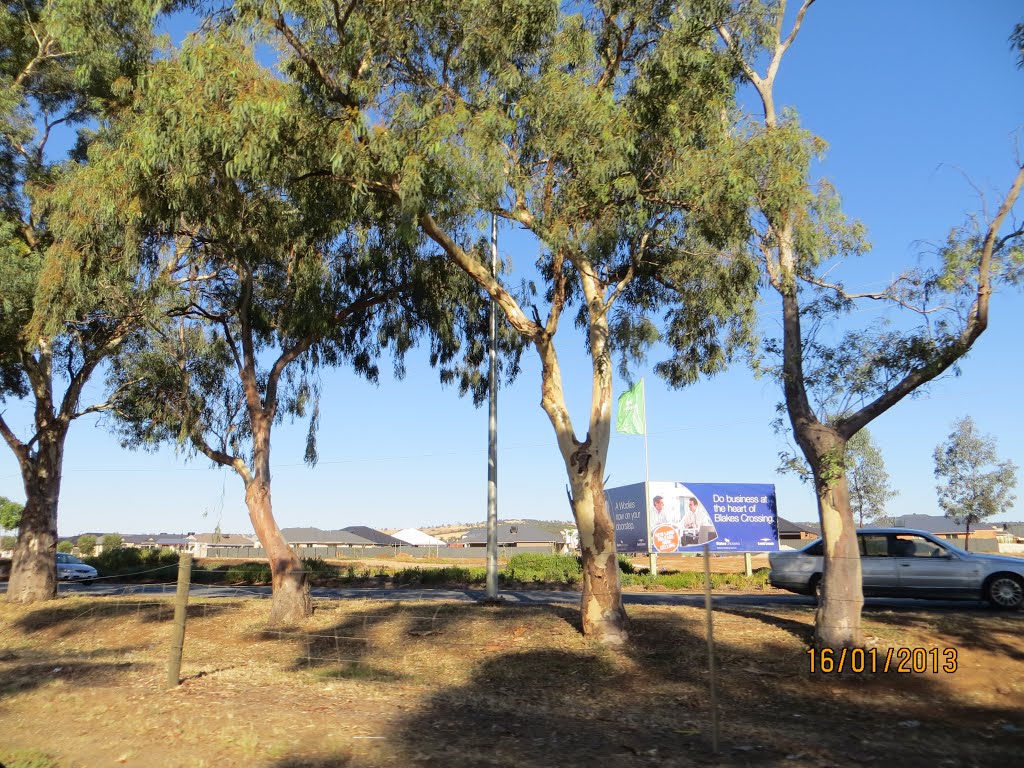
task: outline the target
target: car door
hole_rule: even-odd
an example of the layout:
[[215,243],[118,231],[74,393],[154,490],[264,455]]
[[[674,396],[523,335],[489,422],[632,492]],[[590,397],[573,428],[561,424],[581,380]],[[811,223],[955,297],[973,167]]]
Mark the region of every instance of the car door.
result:
[[891,545],[899,576],[901,591],[908,596],[923,597],[955,597],[971,594],[979,594],[982,577],[982,566],[945,547],[938,541],[917,534],[902,533],[894,535]]
[[883,596],[897,594],[900,588],[899,578],[895,562],[890,555],[889,535],[880,533],[859,534],[863,591],[865,595]]

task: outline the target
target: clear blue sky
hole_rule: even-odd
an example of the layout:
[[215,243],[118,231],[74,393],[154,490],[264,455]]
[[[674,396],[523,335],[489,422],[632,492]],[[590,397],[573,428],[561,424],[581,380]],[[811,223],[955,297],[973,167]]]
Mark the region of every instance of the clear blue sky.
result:
[[[806,126],[831,144],[820,173],[837,184],[847,214],[866,223],[874,251],[842,272],[850,289],[878,288],[980,205],[976,186],[994,206],[1009,185],[1022,140],[1024,72],[1017,69],[1007,41],[1013,25],[1024,18],[1020,3],[1009,0],[979,2],[818,2],[808,13],[802,34],[785,59],[777,85],[779,102],[796,108]],[[405,381],[383,380],[377,388],[343,371],[324,374],[319,466],[311,469],[302,464],[305,424],[282,425],[275,429],[273,502],[279,525],[335,528],[358,524],[382,528],[482,521],[486,512],[487,413],[440,386],[421,354],[413,353]],[[68,440],[59,521],[62,536],[86,531],[149,532],[210,531],[218,523],[225,532],[251,532],[238,476],[198,459],[188,463],[169,449],[150,455],[123,451],[95,419],[76,422]],[[647,387],[651,479],[693,482],[776,483],[780,515],[795,521],[817,519],[812,489],[791,476],[777,475],[778,454],[789,442],[770,428],[780,394],[774,381],[756,380],[739,364],[729,372],[680,392],[667,389],[650,371],[638,370]],[[870,426],[900,496],[890,503],[891,514],[938,513],[931,453],[959,416],[971,415],[982,431],[996,436],[1001,455],[1024,466],[1024,411],[1019,404],[1024,306],[1019,290],[994,297],[990,327],[962,365],[962,374],[934,382],[923,396],[903,402]],[[570,519],[564,470],[549,423],[539,406],[539,366],[530,352],[517,383],[501,392],[499,404],[499,513],[502,518]],[[566,386],[578,431],[584,429],[589,399],[589,365],[578,336],[559,340]],[[614,435],[608,469],[612,486],[644,479],[642,438]],[[0,452],[0,494],[23,502],[24,494],[12,454]],[[535,255],[529,241],[503,231],[500,248],[522,269]],[[777,333],[776,304],[768,303],[762,323],[766,333]],[[17,425],[26,409],[10,402],[5,413]],[[998,520],[1024,519],[1022,500]],[[95,384],[85,396],[103,394]]]

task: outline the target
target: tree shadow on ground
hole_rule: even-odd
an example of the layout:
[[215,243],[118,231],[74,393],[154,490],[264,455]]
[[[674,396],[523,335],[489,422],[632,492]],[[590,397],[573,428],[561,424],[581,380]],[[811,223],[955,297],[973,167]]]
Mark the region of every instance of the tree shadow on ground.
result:
[[[169,621],[173,619],[175,610],[173,595],[170,599],[114,600],[91,598],[86,600],[66,602],[59,599],[29,612],[14,622],[13,627],[24,632],[34,632],[57,629],[65,636],[91,631],[91,623],[97,621],[133,619],[144,623]],[[188,619],[215,616],[230,612],[239,606],[228,603],[189,603],[187,610]]]
[[[1024,612],[1009,613],[992,610],[989,614],[975,613],[968,615],[957,612],[942,612],[920,611],[912,613],[900,611],[866,610],[863,616],[873,622],[908,630],[920,630],[939,634],[944,637],[947,646],[954,648],[975,648],[1017,660],[1024,660],[1024,650],[1019,642],[1015,642],[1024,632]],[[984,627],[975,619],[980,616],[985,616]]]
[[[57,660],[25,660],[21,663],[11,663],[11,653],[0,658],[0,699],[13,696],[54,683],[64,686],[83,687],[116,687],[143,668],[147,668],[151,665],[141,665],[128,662],[84,662],[67,658]],[[119,653],[132,649],[119,649]]]
[[[814,632],[813,618],[810,625],[806,621],[790,617],[799,615],[805,617],[808,613],[807,607],[782,608],[778,606],[763,609],[755,607],[743,607],[731,606],[717,606],[715,610],[716,614],[722,614],[760,621],[769,627],[774,627],[785,631],[806,646],[813,644]],[[814,610],[812,607],[810,614],[813,617]]]
[[[665,609],[633,620],[629,647],[617,653],[580,641],[571,647],[508,648],[478,656],[467,679],[438,687],[419,707],[374,724],[372,748],[283,758],[270,764],[275,768],[364,768],[409,765],[460,768],[494,765],[532,768],[736,765],[773,766],[782,764],[796,768],[898,764],[903,768],[1015,764],[1024,745],[1023,731],[1003,730],[1007,724],[1022,725],[1019,705],[990,706],[961,701],[940,675],[905,675],[866,679],[808,675],[803,653],[790,641],[734,642],[724,630],[717,643],[721,665],[716,679],[721,728],[718,754],[712,754],[711,699],[703,621]],[[435,640],[461,631],[468,608],[456,606],[437,619]],[[392,607],[351,616],[336,626],[347,631],[367,619],[390,616],[404,628],[412,625]],[[500,609],[490,619],[512,636],[522,609]],[[783,622],[784,632],[796,631]],[[787,659],[784,669],[774,662]]]

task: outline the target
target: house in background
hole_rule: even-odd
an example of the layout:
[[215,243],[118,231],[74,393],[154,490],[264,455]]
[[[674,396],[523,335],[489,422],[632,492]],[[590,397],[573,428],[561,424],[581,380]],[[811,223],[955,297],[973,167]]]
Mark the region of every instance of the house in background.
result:
[[320,547],[329,547],[364,548],[377,546],[373,541],[346,530],[332,530],[326,531],[316,528],[286,528],[281,530],[283,536],[290,546],[298,551]]
[[[1013,551],[1016,539],[1009,523],[991,523],[981,522],[971,526],[969,534],[969,549],[973,551],[993,553]],[[923,530],[948,540],[962,548],[967,538],[967,526],[958,525],[952,520],[944,516],[934,515],[914,514],[895,518],[895,526]]]
[[223,533],[216,531],[212,533],[192,534],[187,537],[188,549],[195,557],[200,558],[209,557],[209,550],[213,548],[230,550],[248,548],[259,546],[258,541],[254,535]]
[[349,526],[341,530],[357,535],[369,541],[375,546],[394,547],[399,547],[406,546],[407,542],[377,530],[364,526]]
[[[499,521],[498,526],[498,545],[501,547],[550,552],[558,552],[565,543],[563,535],[559,533],[552,533],[532,524],[503,522]],[[450,546],[472,548],[477,547],[482,548],[487,546],[487,528],[473,528],[461,536],[457,542],[453,542]]]
[[777,518],[779,540],[780,546],[786,548],[799,549],[808,543],[820,537],[820,531],[816,529],[816,524],[796,523],[789,521],[781,517]]
[[157,539],[157,535],[153,534],[124,534],[122,546],[132,548],[144,550],[154,549],[158,549]]

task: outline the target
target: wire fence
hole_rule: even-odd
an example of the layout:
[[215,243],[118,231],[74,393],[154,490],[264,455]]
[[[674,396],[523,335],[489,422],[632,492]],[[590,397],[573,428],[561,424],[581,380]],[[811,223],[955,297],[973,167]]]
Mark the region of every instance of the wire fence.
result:
[[[309,668],[335,666],[358,677],[361,669],[372,674],[369,665],[375,643],[397,647],[401,640],[395,636],[381,637],[381,630],[399,632],[406,641],[445,633],[445,646],[473,654],[481,649],[478,641],[462,642],[456,634],[444,632],[451,611],[460,609],[442,605],[431,607],[426,603],[412,607],[408,603],[380,613],[352,613],[340,618],[337,626],[305,629],[262,627],[259,631],[260,638],[290,644],[289,653],[293,661]],[[177,582],[159,580],[141,584],[123,584],[120,576],[98,576],[91,579],[90,593],[95,594],[94,586],[117,585],[109,594],[110,599],[91,601],[66,618],[74,621],[97,617],[134,617],[151,622],[169,624],[175,620],[176,602],[180,597]],[[186,585],[200,598],[211,598],[185,603],[188,619],[218,618],[223,612],[216,602],[224,599],[265,600],[273,597],[265,587],[203,584],[201,580],[189,580]],[[179,564],[170,564],[134,572],[132,576],[146,578],[178,571]],[[845,631],[850,627],[844,620],[837,624],[816,624],[817,632]],[[864,603],[860,597],[829,597],[832,603]],[[587,593],[600,597],[619,596],[622,592],[588,589]],[[430,651],[414,649],[417,654]],[[808,624],[808,631],[816,627]]]

